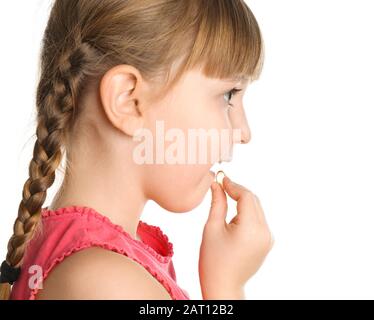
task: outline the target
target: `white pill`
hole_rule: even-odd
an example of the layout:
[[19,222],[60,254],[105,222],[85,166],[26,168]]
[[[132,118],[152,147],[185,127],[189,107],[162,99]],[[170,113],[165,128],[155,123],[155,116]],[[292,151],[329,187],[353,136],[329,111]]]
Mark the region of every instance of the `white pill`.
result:
[[222,170],[221,170],[217,172],[216,175],[215,179],[217,183],[221,184],[222,186],[223,184],[223,180],[226,175],[225,174]]

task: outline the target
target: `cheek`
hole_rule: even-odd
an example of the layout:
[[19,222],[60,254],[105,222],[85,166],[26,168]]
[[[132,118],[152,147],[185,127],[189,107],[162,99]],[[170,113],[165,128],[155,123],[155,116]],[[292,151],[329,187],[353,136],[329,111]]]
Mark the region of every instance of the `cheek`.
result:
[[224,98],[217,95],[209,94],[205,92],[195,90],[191,91],[186,90],[182,92],[179,91],[175,94],[170,96],[159,104],[157,108],[153,108],[154,112],[150,113],[151,117],[147,119],[150,127],[155,127],[155,121],[163,121],[166,130],[176,128],[187,132],[188,129],[196,129],[200,128],[208,130],[211,129],[227,129],[231,127],[230,119],[228,113],[228,109]]
[[148,166],[147,171],[147,197],[153,200],[166,210],[177,213],[189,212],[199,205],[201,203],[209,189],[214,177],[209,170],[210,166],[204,165],[156,165]]
[[147,173],[148,183],[151,185],[152,189],[158,192],[166,189],[169,193],[186,195],[186,193],[190,193],[197,188],[201,187],[206,188],[205,180],[209,175],[210,164],[194,164],[192,165],[168,164],[162,165],[151,165],[147,166],[148,175]]
[[193,99],[186,94],[184,94],[174,99],[175,103],[170,103],[169,107],[164,109],[165,113],[163,117],[166,121],[168,126],[184,130],[200,128],[207,129],[215,128],[218,129],[230,127],[230,122],[228,116],[227,108],[223,99],[199,92],[196,92]]
[[[165,137],[170,130],[176,130],[180,132],[184,139],[182,139],[183,143],[184,154],[183,158],[187,161],[190,150],[188,149],[189,129],[202,129],[207,130],[214,129],[219,133],[221,129],[229,129],[228,115],[224,105],[218,101],[198,100],[185,99],[180,103],[168,104],[167,107],[161,109],[154,116],[151,124],[152,132],[154,139],[153,148],[154,162],[158,154],[161,153],[162,164],[156,164],[146,165],[145,170],[147,197],[153,200],[165,209],[174,212],[188,212],[200,204],[206,194],[209,190],[211,184],[214,180],[214,176],[209,171],[213,163],[218,161],[219,156],[215,158],[210,158],[210,151],[212,147],[212,141],[208,138],[206,146],[207,150],[203,150],[208,156],[206,163],[197,162],[190,164],[170,164],[165,160],[167,156],[166,152],[168,151],[171,145],[176,145],[178,140],[176,137],[171,141],[165,141]],[[158,126],[156,126],[156,121],[161,121]],[[200,152],[195,149],[198,157]],[[162,128],[161,132],[157,128]]]

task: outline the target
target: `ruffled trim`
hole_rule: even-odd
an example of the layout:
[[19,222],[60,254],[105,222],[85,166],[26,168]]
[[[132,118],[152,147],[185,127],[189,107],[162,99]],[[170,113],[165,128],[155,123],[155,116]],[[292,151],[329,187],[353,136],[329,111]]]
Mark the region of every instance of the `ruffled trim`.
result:
[[71,213],[83,215],[87,214],[93,216],[101,221],[105,223],[118,232],[124,236],[129,240],[136,243],[140,246],[147,250],[152,256],[162,263],[168,263],[174,255],[173,244],[169,240],[168,236],[162,232],[160,228],[156,226],[150,225],[140,220],[138,227],[143,229],[162,242],[167,249],[167,255],[162,255],[158,253],[155,249],[146,243],[142,241],[135,239],[127,232],[121,226],[114,223],[107,217],[101,214],[94,209],[86,206],[73,205],[73,206],[62,207],[55,210],[50,210],[47,208],[42,208],[42,217],[46,218]]
[[[87,248],[95,246],[100,247],[125,255],[136,262],[143,266],[147,271],[163,285],[170,295],[173,300],[179,300],[175,296],[170,286],[166,280],[156,272],[147,265],[141,261],[134,257],[129,257],[125,251],[119,250],[115,247],[108,244],[99,243],[92,241],[83,244],[68,251],[59,257],[56,258],[52,261],[43,274],[43,282],[47,277],[52,268],[59,263],[64,259],[73,253],[81,250]],[[31,290],[29,300],[35,300],[36,295],[40,288],[36,288]],[[49,214],[46,216],[50,216],[50,212]]]
[[174,254],[173,244],[170,242],[168,236],[165,234],[163,232],[160,228],[160,227],[147,224],[147,223],[140,220],[139,222],[139,226],[153,236],[161,241],[166,248],[169,255],[165,256],[161,255],[157,253],[154,249],[147,244],[143,242],[142,242],[144,245],[149,247],[153,252],[159,256],[158,259],[161,259],[166,257],[169,259],[162,261],[165,262],[169,262],[170,259]]

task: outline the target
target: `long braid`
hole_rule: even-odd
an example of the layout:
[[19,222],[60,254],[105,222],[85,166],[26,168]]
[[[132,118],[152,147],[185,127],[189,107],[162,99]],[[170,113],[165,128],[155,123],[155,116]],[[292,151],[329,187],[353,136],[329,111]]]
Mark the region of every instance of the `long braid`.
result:
[[[9,266],[15,268],[20,268],[27,244],[32,238],[40,225],[42,206],[45,201],[48,188],[52,186],[55,180],[55,172],[62,160],[66,137],[66,129],[71,127],[79,96],[83,88],[83,81],[90,72],[90,61],[97,59],[97,51],[87,43],[83,43],[73,51],[61,53],[56,65],[51,74],[47,74],[48,69],[44,69],[37,91],[37,127],[36,134],[37,138],[29,168],[29,178],[26,182],[23,189],[23,196],[18,209],[18,214],[13,227],[13,234],[8,243],[8,252],[6,256],[6,261]],[[11,283],[0,283],[0,299],[9,300],[11,289]]]

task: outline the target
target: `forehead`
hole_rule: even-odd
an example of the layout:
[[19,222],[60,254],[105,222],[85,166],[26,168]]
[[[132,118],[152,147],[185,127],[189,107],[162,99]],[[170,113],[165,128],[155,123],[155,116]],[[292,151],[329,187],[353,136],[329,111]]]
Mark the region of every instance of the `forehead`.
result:
[[223,79],[207,77],[202,71],[201,69],[196,69],[192,70],[189,70],[185,76],[185,78],[183,82],[185,82],[197,85],[210,86],[216,87],[239,86],[244,86],[249,82],[249,78],[247,77],[242,76],[226,78]]

